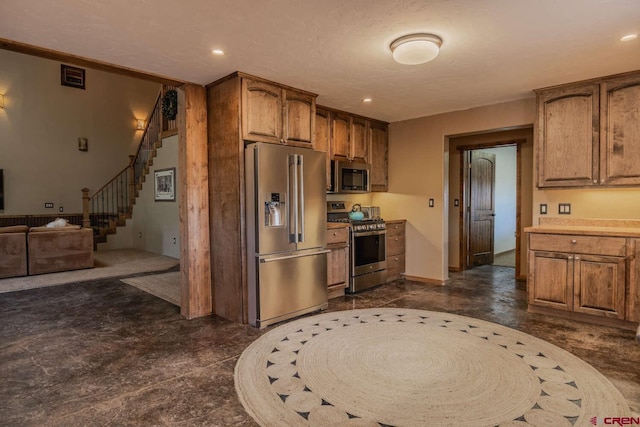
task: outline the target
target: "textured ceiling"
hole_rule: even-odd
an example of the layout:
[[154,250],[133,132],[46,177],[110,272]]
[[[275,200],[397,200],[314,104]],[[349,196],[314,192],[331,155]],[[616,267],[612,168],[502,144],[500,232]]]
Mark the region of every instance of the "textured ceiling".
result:
[[[317,103],[387,121],[395,121],[533,96],[531,89],[640,69],[640,40],[619,42],[621,35],[640,32],[640,0],[222,0],[107,0],[0,0],[0,37],[164,76],[205,85],[237,70],[320,94]],[[413,32],[430,32],[438,35],[444,40],[440,56],[430,63],[414,66],[395,64],[387,47],[395,38]],[[225,49],[226,55],[218,58],[210,53],[213,48]],[[367,96],[374,101],[366,105],[360,101]]]

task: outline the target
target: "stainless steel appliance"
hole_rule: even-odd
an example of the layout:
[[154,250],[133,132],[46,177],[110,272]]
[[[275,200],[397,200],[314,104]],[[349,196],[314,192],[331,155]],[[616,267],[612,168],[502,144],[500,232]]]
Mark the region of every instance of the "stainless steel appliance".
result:
[[370,167],[368,164],[336,160],[331,163],[332,171],[332,184],[331,188],[334,193],[366,193],[370,191],[370,183],[369,179],[370,171]]
[[245,149],[248,279],[248,305],[249,323],[259,328],[313,311],[327,308],[327,265],[326,234],[325,153],[299,148],[261,143],[251,143]]
[[[379,217],[366,216],[361,220],[349,220],[349,210],[344,201],[327,202],[327,221],[332,222],[350,222],[350,273],[349,284],[346,290],[349,293],[354,293],[386,282],[387,278],[386,245],[386,223]],[[371,213],[371,210],[365,212]]]

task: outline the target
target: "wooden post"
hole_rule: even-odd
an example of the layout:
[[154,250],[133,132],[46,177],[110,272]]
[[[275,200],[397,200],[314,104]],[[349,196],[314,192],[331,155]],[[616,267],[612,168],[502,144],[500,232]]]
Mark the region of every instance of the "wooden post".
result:
[[179,145],[178,161],[179,169],[178,176],[180,223],[181,314],[189,319],[208,315],[212,313],[213,307],[212,301],[210,245],[208,167],[207,108],[206,91],[204,87],[186,83],[179,91],[178,125]]
[[129,213],[131,213],[133,203],[136,197],[135,190],[135,169],[134,165],[136,157],[135,155],[129,155],[130,162],[129,165],[129,179],[128,177],[129,185],[129,190],[128,194],[129,198]]
[[82,227],[85,228],[91,228],[91,226],[89,214],[89,205],[90,201],[89,192],[89,188],[84,188],[81,190],[83,195],[82,197],[83,199],[83,214]]

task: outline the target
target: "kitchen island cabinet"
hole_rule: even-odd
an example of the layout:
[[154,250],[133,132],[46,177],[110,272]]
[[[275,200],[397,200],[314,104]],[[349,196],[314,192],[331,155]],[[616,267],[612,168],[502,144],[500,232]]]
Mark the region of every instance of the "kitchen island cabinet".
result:
[[349,225],[344,223],[327,223],[327,248],[332,251],[328,254],[327,265],[327,270],[329,299],[344,295],[345,289],[348,285],[349,275]]
[[527,228],[529,248],[528,257],[528,281],[527,285],[529,312],[556,314],[587,321],[631,328],[638,327],[634,322],[640,322],[640,269],[637,259],[640,254],[640,224],[624,227],[611,226],[611,221],[601,220],[598,225],[541,225]]
[[387,266],[388,273],[387,278],[388,282],[399,279],[401,278],[405,271],[405,220],[392,220],[386,222],[387,231],[386,238]]

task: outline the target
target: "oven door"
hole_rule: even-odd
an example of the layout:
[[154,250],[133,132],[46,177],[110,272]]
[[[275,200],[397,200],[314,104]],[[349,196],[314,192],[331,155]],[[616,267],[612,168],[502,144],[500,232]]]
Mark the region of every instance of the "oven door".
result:
[[380,270],[386,269],[386,249],[385,245],[386,235],[386,231],[382,230],[358,232],[352,232],[352,246],[351,250],[352,258],[352,275],[356,276],[369,273]]

